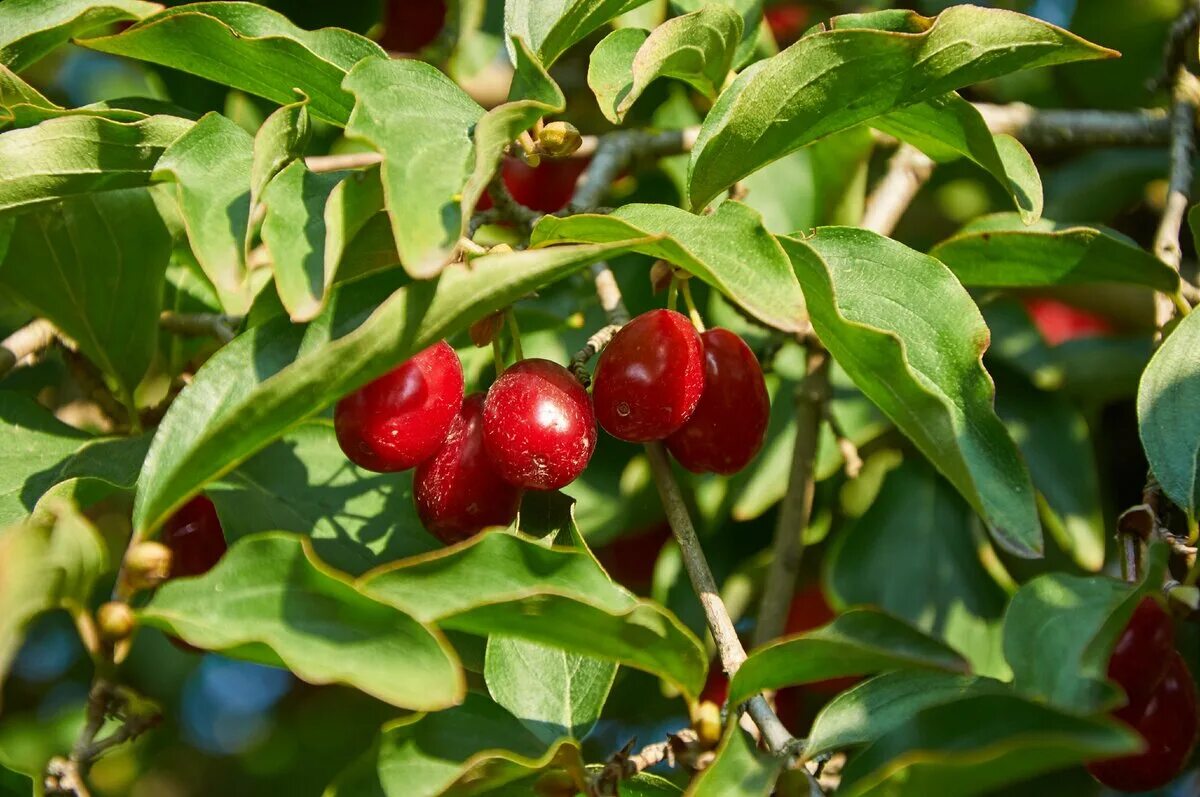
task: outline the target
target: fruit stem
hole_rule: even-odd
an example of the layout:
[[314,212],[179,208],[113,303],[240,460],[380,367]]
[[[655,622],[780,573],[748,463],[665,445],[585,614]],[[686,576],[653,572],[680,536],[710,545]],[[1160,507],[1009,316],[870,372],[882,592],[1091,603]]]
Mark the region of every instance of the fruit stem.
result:
[[668,289],[666,304],[668,309],[672,311],[676,310],[678,303],[678,280],[673,277],[672,276]]
[[678,283],[693,326],[701,333],[705,331],[705,325],[693,299],[690,287],[690,279],[678,279],[673,281]]
[[496,375],[498,377],[503,373],[506,367],[501,348],[500,338],[497,336],[491,340],[491,345]]
[[519,327],[514,309],[510,306],[505,312],[505,319],[512,339],[514,355],[516,361],[520,361],[524,358]]

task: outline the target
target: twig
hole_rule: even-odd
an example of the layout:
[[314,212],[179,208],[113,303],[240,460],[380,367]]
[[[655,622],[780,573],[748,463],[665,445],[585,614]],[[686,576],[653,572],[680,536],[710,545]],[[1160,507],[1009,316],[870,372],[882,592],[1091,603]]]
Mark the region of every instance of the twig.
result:
[[223,343],[228,343],[235,337],[234,328],[240,325],[241,319],[237,317],[211,313],[184,314],[171,311],[163,311],[160,315],[159,326],[166,331],[185,337],[212,337]]
[[[1178,273],[1181,261],[1180,231],[1189,203],[1189,195],[1192,179],[1192,159],[1195,148],[1194,143],[1197,102],[1200,95],[1200,81],[1183,65],[1177,68],[1172,86],[1171,133],[1169,189],[1162,216],[1155,236],[1154,254]],[[1188,312],[1186,302],[1179,296],[1173,297],[1160,294],[1156,297],[1156,323],[1159,337],[1174,316],[1177,306],[1182,313]]]
[[310,156],[305,158],[305,164],[311,172],[328,172],[369,167],[382,162],[382,154],[375,152],[359,152],[346,154]]
[[777,516],[771,559],[764,586],[754,637],[755,645],[765,644],[783,633],[804,549],[803,534],[810,520],[815,487],[814,462],[818,445],[821,420],[824,416],[829,393],[829,356],[822,346],[810,344],[808,348],[805,379],[795,392],[797,429],[788,486]]
[[714,755],[713,751],[705,748],[694,728],[685,728],[670,735],[663,741],[648,745],[636,753],[632,752],[637,740],[632,738],[623,748],[612,755],[601,770],[590,778],[590,793],[599,797],[615,797],[620,794],[619,782],[632,778],[639,773],[665,761],[671,767],[681,764],[692,770],[704,769]]
[[1150,83],[1150,90],[1155,91],[1170,86],[1178,68],[1186,63],[1189,50],[1194,43],[1194,35],[1200,22],[1200,6],[1191,0],[1185,6],[1170,27],[1163,50],[1162,69],[1158,76]]
[[1129,145],[1138,146],[1153,146],[1165,144],[1170,137],[1168,117],[1162,110],[1150,109],[1127,111],[1040,109],[1021,103],[999,105],[976,102],[975,108],[981,113],[991,132],[1012,135],[1028,146],[1038,148]]
[[37,319],[12,333],[0,343],[0,379],[24,360],[31,360],[52,345],[57,338],[58,332],[52,323],[45,319]]
[[689,128],[685,130],[668,131],[657,133],[639,130],[618,131],[604,135],[597,142],[592,160],[578,180],[568,211],[573,213],[590,211],[598,205],[611,184],[637,155],[665,156],[689,151],[694,143],[698,128]]
[[103,377],[92,363],[80,354],[70,348],[64,347],[63,358],[71,376],[78,386],[84,398],[93,403],[114,425],[129,428],[140,426],[140,417],[135,424],[128,407],[114,396],[105,383]]
[[920,188],[931,177],[934,162],[911,144],[902,144],[890,159],[888,170],[867,199],[861,226],[882,235],[890,235]]
[[572,358],[569,365],[569,369],[579,382],[585,387],[589,386],[590,380],[585,366],[595,355],[599,354],[621,328],[620,324],[608,324],[589,337],[586,343]]
[[624,305],[620,289],[611,270],[606,262],[600,261],[591,266],[596,291],[602,308],[611,325],[621,326],[629,322],[630,318],[629,312]]

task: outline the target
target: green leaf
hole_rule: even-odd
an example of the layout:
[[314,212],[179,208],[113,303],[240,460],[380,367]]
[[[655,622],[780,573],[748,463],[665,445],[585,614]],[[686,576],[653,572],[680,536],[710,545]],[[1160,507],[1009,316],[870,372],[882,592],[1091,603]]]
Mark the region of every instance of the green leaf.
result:
[[438,710],[461,702],[466,689],[457,657],[439,632],[367,595],[341,574],[320,563],[306,538],[277,531],[251,536],[235,543],[212,570],[200,577],[175,579],[162,586],[139,612],[140,622],[162,629],[195,646],[257,661],[281,663],[303,680],[314,684],[341,683],[353,686],[381,700],[403,708]]
[[598,720],[615,678],[618,666],[616,662],[570,653],[561,649],[495,634],[488,638],[484,674],[489,693],[495,701],[517,717],[530,733],[549,745],[563,737],[581,740],[587,737]]
[[784,759],[758,750],[752,740],[736,721],[730,723],[714,760],[689,786],[685,793],[686,797],[769,797],[774,791],[775,783],[783,768]]
[[505,151],[521,133],[531,128],[537,120],[547,115],[561,113],[565,108],[566,100],[560,89],[522,39],[513,43],[518,65],[510,89],[510,101],[499,105],[485,113],[474,128],[475,160],[469,178],[463,187],[460,205],[460,236],[468,236],[471,216],[488,185],[496,175]]
[[995,214],[975,221],[958,234],[938,244],[930,253],[948,266],[964,284],[997,287],[1023,287],[1110,282],[1142,285],[1169,293],[1179,290],[1178,274],[1124,235],[1108,229],[1059,224],[1045,219],[1030,228],[1012,214]]
[[117,22],[142,19],[161,10],[161,4],[136,0],[62,0],[48,4],[44,0],[8,0],[0,4],[0,62],[14,72],[20,72],[53,50],[81,34]]
[[23,394],[0,390],[0,426],[4,431],[6,444],[0,451],[0,526],[8,525],[30,514],[50,488],[69,479],[92,479],[121,488],[132,488],[149,442],[147,437],[131,438],[98,438],[61,423],[47,410]]
[[920,711],[928,707],[950,703],[981,694],[1012,694],[1011,686],[989,678],[927,670],[905,670],[883,674],[856,685],[836,696],[823,708],[814,721],[806,741],[804,756],[809,760],[823,753],[864,746],[905,725]]
[[252,227],[254,211],[268,183],[292,161],[302,156],[311,134],[308,110],[308,97],[301,95],[300,99],[277,109],[263,123],[254,136],[253,155],[250,183],[250,223]]
[[[977,523],[969,508],[949,485],[922,462],[911,458],[889,474],[869,510],[836,537],[826,565],[829,586],[843,603],[875,605],[941,639],[967,657],[974,672],[1004,678],[1010,674],[1001,652],[1001,622],[1007,601],[1005,593],[983,567],[974,529]],[[931,570],[930,562],[940,563]]]
[[1200,418],[1196,400],[1200,393],[1200,359],[1196,355],[1200,348],[1200,312],[1185,317],[1164,341],[1144,371],[1138,390],[1137,405],[1140,436],[1151,468],[1164,493],[1193,519],[1200,513]]
[[1093,712],[1113,707],[1119,693],[1106,679],[1107,665],[1112,650],[1142,596],[1157,590],[1156,584],[1161,584],[1165,563],[1164,548],[1156,547],[1148,558],[1149,564],[1140,584],[1134,585],[1105,576],[1082,577],[1059,573],[1044,574],[1022,586],[1010,603],[1004,626],[1004,652],[1014,673],[1013,683],[1017,690],[1033,698],[1076,712]]
[[587,551],[548,546],[505,533],[493,532],[438,552],[398,562],[367,574],[359,581],[366,592],[427,623],[479,635],[502,634],[580,654],[606,659],[657,674],[675,684],[688,696],[697,695],[703,683],[708,660],[702,646],[678,620],[656,604],[637,598],[610,580]]
[[671,0],[671,8],[678,13],[687,13],[718,5],[730,8],[739,14],[742,22],[741,40],[737,47],[732,66],[733,69],[740,69],[752,60],[756,52],[760,31],[764,26],[763,12],[764,0]]
[[710,99],[715,98],[730,70],[742,33],[742,18],[736,11],[724,5],[712,4],[692,13],[673,18],[648,33],[631,28],[624,28],[609,35],[593,51],[589,65],[589,84],[604,115],[618,125],[652,81],[660,77],[669,77],[682,80]]
[[1013,199],[1024,223],[1029,224],[1040,218],[1044,206],[1041,180],[1032,158],[1017,140],[1007,135],[992,135],[978,110],[954,92],[950,93],[902,108],[872,120],[871,126],[913,145],[936,161],[948,161],[964,156],[980,166],[994,177]]
[[533,735],[514,717],[484,696],[469,692],[460,706],[430,714],[407,717],[385,725],[375,746],[366,756],[341,775],[326,791],[324,797],[359,797],[363,795],[380,795],[386,797],[434,797],[461,790],[477,793],[487,788],[496,788],[549,768],[559,761],[578,762],[578,749],[567,741],[550,747]]
[[0,271],[0,284],[76,341],[82,353],[116,382],[118,394],[127,407],[133,408],[133,392],[145,373],[154,354],[164,275],[170,255],[171,239],[147,190],[139,188],[86,195],[19,217]]
[[460,201],[472,169],[474,148],[470,133],[485,111],[449,78],[430,65],[414,60],[370,60],[364,61],[347,76],[344,85],[358,100],[347,126],[348,135],[364,140],[383,155],[381,170],[384,194],[398,251],[405,269],[416,278],[434,277],[452,258],[464,223]]
[[376,474],[357,467],[347,461],[338,444],[330,421],[326,419],[306,420],[205,490],[215,504],[226,535],[231,541],[261,531],[282,530],[309,535],[313,551],[330,567],[357,576],[376,566],[441,547],[421,526],[412,503],[411,474]]
[[526,42],[544,65],[548,68],[572,45],[615,17],[644,4],[648,0],[505,0],[504,36],[509,45],[510,58],[517,64],[517,57],[511,43],[515,37],[520,37]]
[[735,705],[764,690],[815,682],[837,677],[904,668],[933,668],[954,671],[966,671],[967,663],[951,648],[902,621],[874,609],[852,609],[839,615],[827,625],[802,635],[787,637],[754,650],[733,677],[729,687],[728,703]]
[[309,32],[298,28],[280,14],[259,4],[244,2],[203,2],[167,9],[115,35],[81,40],[77,44],[97,50],[170,67],[285,104],[294,101],[296,88],[310,98],[310,111],[315,117],[344,126],[355,101],[340,85],[346,73],[362,59],[385,60],[387,55],[377,44],[355,33],[333,27]]
[[190,245],[205,274],[217,289],[227,313],[242,315],[248,310],[253,297],[245,263],[245,248],[250,210],[250,186],[254,139],[231,120],[214,112],[207,114],[163,153],[154,172],[155,180],[176,182],[178,199]]
[[792,269],[779,246],[763,226],[759,213],[738,202],[724,202],[712,215],[700,216],[666,205],[637,204],[626,205],[607,215],[583,214],[562,218],[547,215],[538,222],[531,239],[533,247],[559,242],[613,242],[654,235],[663,237],[635,248],[641,253],[663,259],[685,269],[719,290],[727,297],[764,322],[784,331],[799,331],[805,324],[804,298]]
[[420,283],[398,290],[396,272],[386,272],[333,290],[329,307],[306,328],[279,317],[248,330],[209,359],[175,400],[159,426],[140,477],[133,521],[138,535],[145,537],[206,483],[231,470],[299,422],[321,411],[344,395],[388,371],[418,351],[584,265],[628,250],[640,240],[607,246],[573,246],[484,256],[447,269],[436,282]]
[[1137,738],[1128,729],[1111,720],[1087,719],[1014,696],[997,694],[976,696],[924,709],[906,723],[884,735],[852,759],[845,768],[838,794],[847,797],[879,796],[899,793],[956,797],[992,793],[997,787],[1061,768],[1137,750]]
[[1060,394],[1041,391],[1029,384],[1022,376],[1013,375],[1000,381],[996,399],[996,408],[1029,466],[1035,487],[1040,491],[1039,506],[1044,524],[1060,547],[1069,553],[1078,565],[1093,572],[1100,570],[1104,562],[1106,531],[1100,497],[1099,477],[1092,439],[1086,419],[1074,405]]
[[692,208],[701,208],[728,186],[770,162],[821,137],[903,107],[940,96],[958,88],[1020,70],[1116,55],[1054,26],[1011,11],[958,5],[943,12],[934,20],[925,20],[925,31],[915,33],[862,29],[837,29],[810,34],[782,52],[745,70],[724,92],[703,123],[689,164],[689,197]]
[[68,116],[45,121],[32,127],[0,133],[0,211],[53,201],[85,193],[148,185],[159,155],[193,125],[189,120],[168,116],[155,116],[136,122],[117,122],[94,116]]
[[988,331],[974,302],[954,276],[938,261],[868,231],[848,228],[823,228],[808,239],[779,238],[797,271],[818,336],[858,386],[919,448],[982,516],[998,544],[1024,558],[1038,555],[1043,548],[1033,487],[1017,448],[993,410],[994,387],[980,360],[988,343]]
[[[0,64],[0,129],[12,123],[15,116],[23,110],[22,105],[32,109],[61,109],[9,69]],[[32,126],[21,123],[18,127]]]

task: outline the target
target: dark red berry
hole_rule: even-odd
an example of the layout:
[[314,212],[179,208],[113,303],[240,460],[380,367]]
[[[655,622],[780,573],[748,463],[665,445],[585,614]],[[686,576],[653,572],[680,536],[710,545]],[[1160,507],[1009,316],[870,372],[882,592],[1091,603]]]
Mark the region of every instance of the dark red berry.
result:
[[674,311],[659,309],[642,314],[623,327],[613,338],[600,357],[595,371],[593,397],[595,413],[600,426],[613,436],[631,442],[645,442],[664,439],[684,424],[695,410],[704,388],[704,357],[700,338],[687,318]]
[[197,576],[206,573],[218,562],[228,547],[215,507],[207,497],[201,495],[192,499],[167,520],[161,532],[161,541],[171,552],[171,578]]
[[807,25],[810,14],[807,4],[791,2],[782,2],[767,8],[764,13],[766,21],[779,45],[785,46],[794,42],[801,37]]
[[558,489],[572,482],[583,472],[595,448],[597,436],[595,419],[587,392],[565,367],[544,359],[527,359],[514,364],[497,379],[488,391],[484,404],[483,436],[486,451],[496,469],[505,480],[519,487],[538,490]]
[[1146,741],[1146,749],[1141,753],[1089,764],[1088,771],[1102,784],[1121,791],[1138,792],[1160,788],[1176,778],[1189,760],[1197,735],[1197,696],[1194,682],[1182,657],[1177,651],[1171,651],[1165,658],[1165,673],[1140,711],[1130,717],[1125,710],[1118,712],[1118,719],[1131,726]]
[[1108,677],[1126,692],[1128,706],[1139,712],[1166,672],[1170,655],[1174,650],[1174,628],[1170,617],[1157,600],[1148,596],[1141,600],[1114,647],[1108,666]]
[[335,408],[335,430],[339,444],[348,458],[360,467],[377,472],[393,472],[411,468],[433,455],[442,444],[463,400],[464,381],[462,367],[456,353],[444,340],[415,355],[390,372],[340,400]]
[[503,180],[513,198],[526,207],[546,213],[552,213],[562,209],[569,203],[579,178],[589,162],[584,158],[543,159],[537,167],[533,167],[516,158],[505,158],[502,167]]
[[665,440],[668,450],[688,470],[699,473],[733,474],[743,469],[761,449],[769,420],[770,408],[769,397],[761,368],[754,354],[740,337],[725,329],[713,328],[700,335],[704,351],[704,387],[700,400],[690,418]]
[[384,32],[378,43],[389,51],[415,53],[433,42],[444,26],[447,9],[445,0],[389,0],[387,7]]
[[1115,330],[1111,321],[1104,316],[1082,309],[1052,298],[1031,297],[1024,300],[1025,307],[1047,344],[1054,346],[1075,339],[1101,337],[1113,334]]
[[484,395],[476,393],[466,398],[441,448],[429,459],[421,463],[415,471],[413,487],[416,509],[423,524],[428,531],[447,544],[461,541],[490,526],[504,526],[510,524],[517,514],[522,491],[504,480],[499,474],[486,454],[483,442],[483,415]]

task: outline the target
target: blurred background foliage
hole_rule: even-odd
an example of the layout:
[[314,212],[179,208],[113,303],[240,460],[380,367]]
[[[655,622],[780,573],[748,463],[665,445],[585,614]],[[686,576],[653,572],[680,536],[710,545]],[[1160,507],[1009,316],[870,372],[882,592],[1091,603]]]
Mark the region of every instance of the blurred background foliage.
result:
[[[989,546],[973,515],[836,369],[833,414],[865,459],[862,474],[848,481],[830,429],[822,436],[816,505],[791,631],[817,625],[843,604],[875,602],[960,646],[979,672],[1003,676],[997,630],[1013,583],[1051,569],[1093,571],[1100,567],[1116,513],[1139,500],[1147,467],[1138,442],[1133,400],[1137,378],[1151,350],[1152,296],[1136,287],[1088,286],[1030,296],[1014,292],[977,294],[994,337],[986,362],[998,385],[998,402],[1048,499],[1048,554],[1041,562],[1011,560]],[[166,707],[162,727],[98,762],[91,778],[97,796],[313,795],[370,744],[380,724],[396,711],[352,689],[306,686],[284,671],[178,649],[156,630],[141,630],[126,668],[129,682]],[[735,618],[752,605],[791,458],[791,392],[803,373],[803,352],[779,345],[718,297],[698,286],[709,320],[744,334],[768,368],[775,409],[766,449],[749,469],[735,478],[693,477],[690,495],[710,561]],[[1070,108],[1163,107],[1165,94],[1153,85],[1161,68],[1163,40],[1183,0],[1012,0],[990,4],[1038,16],[1123,53],[1123,58],[1018,74],[965,92],[974,101]],[[578,523],[612,574],[632,589],[662,601],[699,633],[704,622],[672,543],[640,449],[603,436],[586,475],[566,491],[577,499]],[[508,64],[501,47],[502,2],[487,2],[482,26],[456,45],[441,33],[442,0],[272,0],[266,3],[306,29],[333,25],[364,33],[394,51],[414,52],[442,66],[477,95],[502,99]],[[21,770],[70,745],[79,727],[91,669],[68,617],[59,612],[36,622],[5,688],[0,729],[0,764]],[[1034,152],[1045,186],[1046,218],[1110,225],[1149,248],[1166,189],[1166,152],[1124,147]],[[850,130],[782,159],[748,179],[749,200],[776,233],[857,220],[866,189],[883,170],[889,151],[875,148],[866,130]],[[49,98],[70,107],[132,95],[169,102],[195,117],[218,110],[253,133],[275,106],[263,100],[175,71],[69,46],[38,63],[24,76]],[[279,475],[310,491],[309,519],[362,533],[364,513],[387,513],[389,526],[411,519],[408,475],[330,474],[318,466],[333,437],[326,433]],[[977,215],[1008,210],[1010,202],[993,179],[965,160],[938,167],[893,236],[925,251]],[[586,744],[588,760],[602,760],[634,735],[650,741],[686,722],[685,707],[651,676],[623,668],[602,720]],[[566,361],[604,321],[587,278],[576,275],[520,305],[527,355]],[[70,424],[97,429],[62,358],[54,355],[5,379],[5,388],[36,396]],[[832,15],[897,6],[935,15],[949,2],[782,1],[766,3],[780,47]],[[553,74],[569,98],[566,117],[587,134],[609,129],[586,85],[587,55],[604,30],[562,57]],[[659,80],[633,108],[630,126],[680,127],[698,122],[705,109],[678,84]],[[613,201],[678,202],[685,156],[638,168],[617,182]],[[209,342],[162,335],[155,367],[139,390],[139,403],[151,407],[165,394],[172,375],[212,353]],[[217,309],[193,265],[180,261],[169,270],[166,307],[195,311]],[[262,529],[253,519],[254,496],[234,484],[211,490],[231,538]],[[662,303],[650,290],[647,258],[632,255],[613,263],[634,314]],[[528,176],[531,205],[571,186],[579,166],[550,163]],[[1079,770],[1011,791],[1015,794],[1091,795],[1100,789]],[[814,687],[786,696],[786,718],[800,734],[830,691]],[[471,385],[486,386],[493,376],[491,355],[464,338],[456,341]],[[338,129],[315,121],[309,155],[355,150]],[[29,321],[30,313],[0,292],[0,336]],[[655,0],[620,21],[650,27],[665,17],[667,2]],[[100,505],[99,516],[119,536],[128,507]],[[0,767],[0,793],[20,794],[29,784]],[[1200,648],[1194,624],[1180,646],[1196,662]],[[1195,274],[1196,248],[1185,233],[1184,270]],[[275,297],[267,291],[254,312],[268,314]]]

